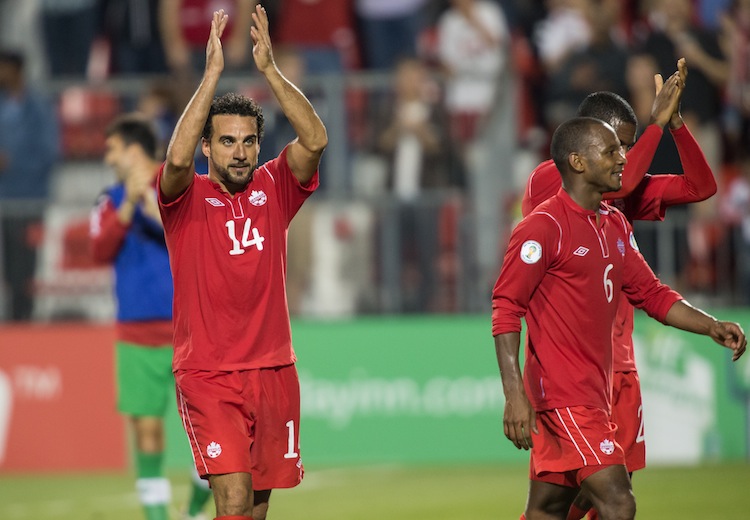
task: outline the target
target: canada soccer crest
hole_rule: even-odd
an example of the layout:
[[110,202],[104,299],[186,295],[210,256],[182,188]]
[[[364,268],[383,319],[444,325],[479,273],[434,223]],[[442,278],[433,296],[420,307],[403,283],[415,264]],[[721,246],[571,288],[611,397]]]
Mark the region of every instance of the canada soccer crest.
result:
[[222,450],[221,445],[214,441],[208,445],[206,450],[207,454],[210,458],[216,458],[221,454]]
[[624,256],[625,254],[625,246],[624,241],[620,238],[618,238],[617,243],[617,248],[620,253]]
[[606,455],[610,455],[614,453],[615,447],[614,442],[608,439],[604,439],[600,444],[600,450]]
[[252,190],[249,199],[250,203],[255,206],[260,206],[264,205],[267,201],[267,195],[261,189],[260,191]]

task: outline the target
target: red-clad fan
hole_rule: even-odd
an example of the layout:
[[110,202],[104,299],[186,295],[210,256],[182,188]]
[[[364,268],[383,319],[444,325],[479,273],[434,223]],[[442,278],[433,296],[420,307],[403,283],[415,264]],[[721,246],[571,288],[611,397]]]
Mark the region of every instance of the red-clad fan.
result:
[[[623,148],[612,126],[596,118],[579,117],[562,124],[552,137],[551,153],[562,178],[562,187],[554,197],[540,205],[514,229],[493,294],[492,328],[505,397],[504,433],[520,449],[531,449],[529,493],[525,516],[565,519],[580,487],[604,518],[634,519],[635,501],[625,463],[625,455],[615,436],[616,427],[611,420],[612,329],[622,293],[636,306],[667,325],[711,337],[716,342],[734,351],[733,359],[738,359],[746,349],[746,338],[739,324],[719,321],[685,302],[680,295],[659,282],[637,249],[630,224],[621,212],[603,202],[603,194],[619,190],[626,161]],[[521,319],[525,317],[527,324],[524,373],[521,377],[519,358]],[[666,82],[664,89],[678,89],[679,78]]]

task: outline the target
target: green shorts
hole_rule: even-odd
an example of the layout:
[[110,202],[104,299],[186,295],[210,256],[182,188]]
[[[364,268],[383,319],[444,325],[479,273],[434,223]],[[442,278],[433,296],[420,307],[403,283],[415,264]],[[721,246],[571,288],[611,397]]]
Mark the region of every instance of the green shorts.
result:
[[176,400],[174,377],[172,371],[172,358],[173,350],[171,346],[157,347],[146,347],[124,342],[116,342],[117,400],[118,409],[121,413],[131,416],[144,416],[163,417],[167,411],[168,402]]

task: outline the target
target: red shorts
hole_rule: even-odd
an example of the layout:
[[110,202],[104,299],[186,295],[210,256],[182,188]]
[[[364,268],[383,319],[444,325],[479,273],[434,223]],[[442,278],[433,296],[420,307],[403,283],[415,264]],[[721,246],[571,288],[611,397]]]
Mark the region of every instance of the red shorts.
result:
[[606,411],[599,409],[579,406],[536,412],[538,434],[532,434],[533,446],[530,459],[530,479],[571,487],[578,487],[585,478],[611,465],[624,465],[624,453],[615,440],[616,426],[612,423]]
[[300,396],[298,376],[294,364],[281,367],[226,372],[222,371],[180,370],[175,372],[178,406],[191,447],[197,471],[204,479],[209,475],[243,472],[252,474],[253,490],[294,487],[302,480],[303,470],[299,447]]
[[617,425],[616,440],[624,450],[626,465],[629,472],[643,469],[646,464],[646,452],[644,438],[643,412],[639,378],[636,371],[629,372],[613,372],[612,422]]

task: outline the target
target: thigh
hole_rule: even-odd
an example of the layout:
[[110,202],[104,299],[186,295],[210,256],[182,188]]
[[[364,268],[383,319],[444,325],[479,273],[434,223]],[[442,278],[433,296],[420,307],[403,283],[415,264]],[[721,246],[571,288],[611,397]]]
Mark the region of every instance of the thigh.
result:
[[528,520],[533,520],[536,518],[557,518],[562,520],[566,519],[570,506],[578,493],[578,488],[534,480],[530,480],[529,492],[525,515]]
[[645,456],[646,454],[642,402],[639,379],[637,372],[614,372],[613,377],[613,389],[612,420],[617,426],[615,437],[616,441],[622,448],[625,454],[625,463],[628,471],[632,472],[644,468],[646,464]]
[[168,400],[173,398],[174,392],[174,380],[172,370],[172,347],[145,347],[119,341],[116,345],[116,357],[118,409],[122,413],[133,416],[163,417],[167,411]]
[[250,448],[253,441],[253,418],[256,414],[252,399],[247,398],[244,372],[201,371],[197,370],[176,370],[175,377],[178,409],[191,447],[198,474],[202,477],[234,473],[251,473],[252,467]]
[[251,449],[253,488],[260,490],[295,487],[302,480],[303,470],[299,447],[300,400],[298,375],[294,365],[251,371],[253,379],[251,383],[252,392],[256,397],[257,412],[255,416],[253,438]]
[[595,508],[603,518],[609,518],[612,512],[617,512],[619,519],[634,516],[635,512],[635,501],[632,491],[630,478],[624,465],[612,465],[588,476],[582,481],[581,488],[591,500]]

